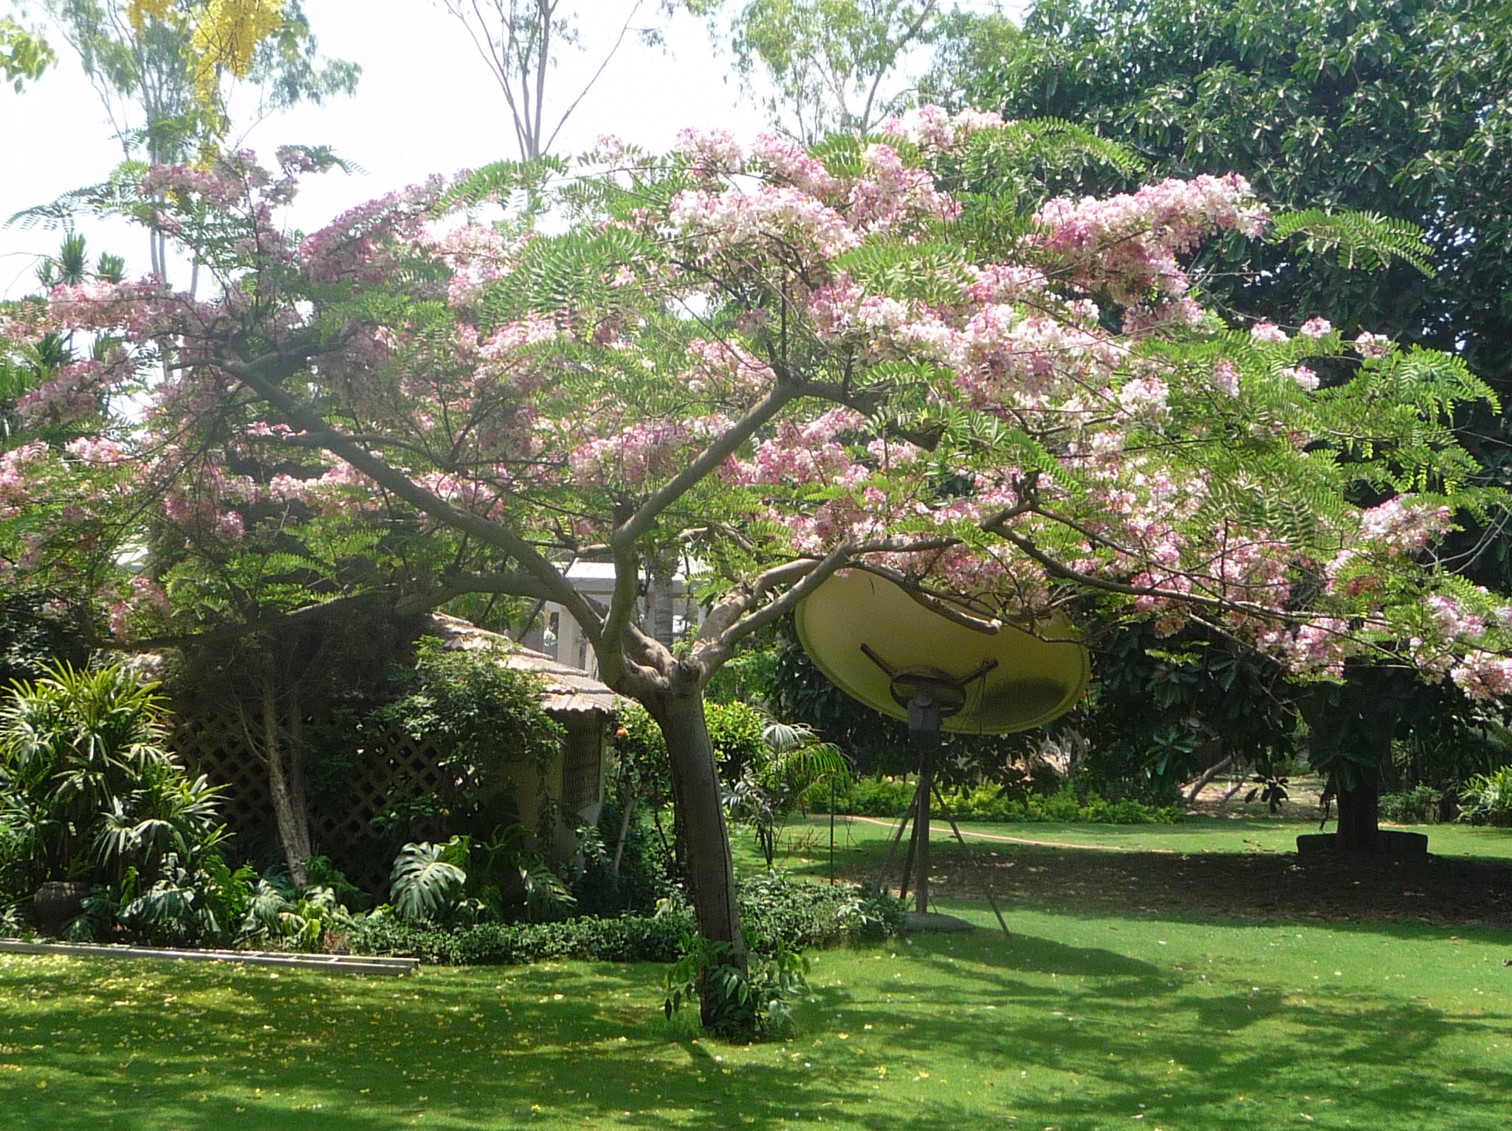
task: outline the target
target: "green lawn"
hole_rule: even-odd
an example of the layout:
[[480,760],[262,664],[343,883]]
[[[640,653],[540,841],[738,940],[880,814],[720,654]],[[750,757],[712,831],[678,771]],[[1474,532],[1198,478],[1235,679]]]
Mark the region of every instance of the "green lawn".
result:
[[[1255,816],[1227,818],[1189,817],[1177,824],[1124,825],[960,822],[958,827],[971,838],[979,836],[1008,844],[1023,842],[1072,845],[1134,851],[1162,851],[1192,854],[1245,852],[1294,853],[1297,835],[1319,832],[1317,820],[1275,819]],[[1401,826],[1428,835],[1430,851],[1436,855],[1512,858],[1512,830],[1453,824],[1437,825]],[[786,868],[803,865],[828,857],[829,817],[817,816],[788,822],[781,844],[778,863]],[[836,817],[835,838],[837,856],[851,851],[869,858],[885,846],[885,835],[896,822],[854,817]],[[757,861],[750,833],[732,829],[737,851],[751,864]],[[955,840],[949,824],[936,817],[931,826],[931,843],[950,843]]]
[[[21,1129],[360,1128],[668,1127],[1023,1128],[1268,1129],[1299,1126],[1503,1131],[1512,1100],[1512,946],[1506,932],[1409,924],[1250,923],[1092,914],[1065,908],[1008,909],[1013,935],[1005,938],[980,904],[945,905],[982,926],[979,932],[813,955],[812,995],[798,1007],[799,1032],[788,1041],[741,1049],[695,1039],[689,1020],[659,1017],[660,967],[575,964],[466,970],[426,969],[410,979],[359,979],[316,973],[166,963],[0,957],[0,1127]],[[1119,838],[1201,835],[1199,828],[1097,830]],[[1457,829],[1471,848],[1505,853],[1508,838]],[[1242,851],[1251,830],[1214,827],[1208,835]],[[1012,830],[1081,837],[1086,827],[1020,826]]]

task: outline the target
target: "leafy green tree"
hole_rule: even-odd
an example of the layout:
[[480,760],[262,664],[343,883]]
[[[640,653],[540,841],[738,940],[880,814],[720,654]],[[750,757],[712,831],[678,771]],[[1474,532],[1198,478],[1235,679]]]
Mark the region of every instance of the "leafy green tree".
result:
[[56,60],[55,54],[44,37],[9,17],[0,17],[0,78],[12,83],[14,89],[19,92],[27,83],[40,77]]
[[[352,93],[361,69],[351,62],[322,60],[300,0],[43,0],[63,39],[72,47],[100,99],[126,160],[141,158],[149,164],[174,164],[212,153],[230,131],[228,100],[231,88],[240,81],[259,90],[259,116],[305,101],[318,103],[332,96]],[[151,242],[151,271],[161,279],[169,278],[165,239],[156,235]],[[72,195],[77,205],[117,194],[97,188]]]
[[[1504,396],[1512,389],[1512,232],[1506,208],[1512,187],[1503,153],[1512,128],[1512,7],[1502,0],[1364,0],[1351,4],[1249,0],[1217,5],[1185,0],[1041,0],[1027,15],[1017,47],[974,75],[958,74],[960,100],[998,107],[1008,116],[1049,115],[1082,123],[1132,148],[1156,176],[1233,171],[1246,175],[1267,198],[1296,208],[1359,209],[1423,229],[1428,272],[1402,260],[1382,271],[1356,272],[1346,257],[1318,256],[1316,245],[1211,244],[1197,273],[1204,291],[1223,309],[1294,326],[1321,310],[1348,332],[1363,329],[1454,352]],[[1342,811],[1365,842],[1373,835],[1379,756],[1392,739],[1379,711],[1350,709],[1341,699],[1336,715],[1312,709],[1315,761],[1337,773]],[[1490,584],[1505,585],[1512,542],[1483,527],[1475,527],[1445,548],[1444,557]],[[1510,478],[1504,426],[1482,411],[1473,444],[1492,482]],[[1456,716],[1463,730],[1475,722],[1469,703],[1426,690],[1422,708],[1389,713],[1400,731],[1429,707]],[[1080,190],[1097,192],[1125,186],[1127,174],[1103,165],[1080,170]],[[1389,671],[1370,676],[1354,664],[1354,679],[1393,682]],[[1374,728],[1369,735],[1348,720],[1369,716]],[[1364,689],[1339,693],[1349,700],[1373,697]],[[1128,726],[1141,716],[1135,712],[1118,716]],[[1257,719],[1270,708],[1256,700]],[[1368,816],[1356,821],[1357,801]]]
[[898,70],[909,52],[932,41],[941,23],[939,0],[747,0],[721,24],[720,19],[730,5],[722,0],[688,0],[689,9],[709,16],[714,41],[730,46],[738,73],[749,91],[756,93],[772,120],[793,136],[809,144],[833,132],[867,134],[900,108],[908,92],[900,88]]
[[[1512,196],[1512,173],[1502,155],[1512,134],[1512,6],[1504,0],[1299,0],[1243,0],[1219,5],[1193,0],[1042,0],[1027,13],[1016,49],[963,83],[958,98],[1017,117],[1049,116],[1081,122],[1132,147],[1157,175],[1239,172],[1268,200],[1294,208],[1355,209],[1418,225],[1426,235],[1432,275],[1404,263],[1365,273],[1297,246],[1222,246],[1207,262],[1201,285],[1216,300],[1241,314],[1296,325],[1323,308],[1347,333],[1365,329],[1456,353],[1498,390],[1512,390],[1512,223],[1505,204]],[[1091,192],[1123,186],[1107,176],[1087,181]],[[1483,453],[1494,468],[1504,460],[1498,444]]]

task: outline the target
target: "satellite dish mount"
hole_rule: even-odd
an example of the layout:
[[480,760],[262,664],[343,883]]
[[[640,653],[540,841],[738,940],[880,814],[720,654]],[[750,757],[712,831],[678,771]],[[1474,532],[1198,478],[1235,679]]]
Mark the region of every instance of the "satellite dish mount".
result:
[[959,713],[968,701],[968,687],[998,667],[997,659],[987,659],[977,669],[960,678],[933,667],[894,668],[863,641],[859,647],[866,657],[888,676],[890,695],[907,713],[911,746],[919,758],[919,779],[913,805],[914,824],[908,856],[917,864],[915,888],[916,909],[920,914],[927,913],[930,857],[929,842],[934,753],[940,745],[943,719]]

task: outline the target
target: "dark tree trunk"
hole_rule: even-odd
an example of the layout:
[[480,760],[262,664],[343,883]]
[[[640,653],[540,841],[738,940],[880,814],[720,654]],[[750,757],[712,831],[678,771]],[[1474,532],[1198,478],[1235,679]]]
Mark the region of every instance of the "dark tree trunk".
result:
[[[686,873],[699,933],[708,940],[729,944],[726,963],[745,971],[747,961],[736,899],[730,842],[722,804],[721,787],[706,724],[701,688],[693,687],[679,693],[671,693],[645,705],[662,730],[670,759],[675,803],[687,848]],[[707,993],[702,995],[701,1017],[706,1027],[712,1023],[715,1003]]]
[[1353,788],[1340,790],[1335,798],[1338,809],[1336,836],[1339,847],[1347,851],[1372,853],[1378,851],[1380,845],[1379,812],[1379,780],[1361,773]]

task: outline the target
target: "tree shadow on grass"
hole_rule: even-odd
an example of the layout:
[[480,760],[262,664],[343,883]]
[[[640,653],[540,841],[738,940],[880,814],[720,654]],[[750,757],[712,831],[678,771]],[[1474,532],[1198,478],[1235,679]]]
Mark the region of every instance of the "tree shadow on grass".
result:
[[[1411,921],[1460,926],[1512,927],[1512,859],[1428,855],[1422,859],[1328,858],[1303,863],[1294,853],[1108,851],[972,842],[968,846],[944,842],[933,849],[931,888],[936,897],[979,899],[991,891],[1001,902],[1047,910],[1070,909],[1119,914],[1229,918],[1252,922],[1273,919],[1386,923]],[[874,841],[839,859],[841,878],[875,881],[885,850]],[[799,874],[826,875],[828,860],[802,865]]]
[[[1278,1097],[1287,1123],[1309,1121],[1321,1126],[1503,1128],[1505,1097],[1512,1086],[1512,1053],[1487,1058],[1473,1050],[1509,1046],[1507,1012],[1454,1013],[1419,1002],[1330,988],[1305,997],[1271,986],[1238,993],[1193,974],[1174,974],[1093,948],[1069,947],[1017,934],[1012,940],[920,938],[908,953],[908,976],[893,983],[893,992],[870,1000],[848,986],[820,990],[822,1011],[840,1016],[885,1012],[894,1023],[887,1041],[904,1070],[949,1057],[981,1067],[972,1076],[980,1088],[1001,1088],[1002,1113],[1022,1126],[1107,1127],[1137,1117],[1148,1127],[1203,1129],[1276,1126]],[[944,1097],[922,1098],[915,1126],[965,1126],[982,1113]],[[1046,972],[1059,975],[1048,991],[1041,979]]]
[[[10,1131],[94,1131],[117,1127],[141,1131],[229,1126],[367,1131],[412,1125],[447,1128],[731,1126],[776,1126],[806,1106],[843,1105],[865,1098],[842,1079],[780,1054],[754,1064],[694,1037],[696,1018],[665,1022],[656,1009],[661,967],[550,967],[424,972],[413,979],[357,984],[329,978],[173,967],[153,963],[101,977],[58,968],[0,975],[0,1000],[8,1005],[0,1036],[0,1125]],[[688,1123],[690,1115],[718,1109],[724,1116]]]

